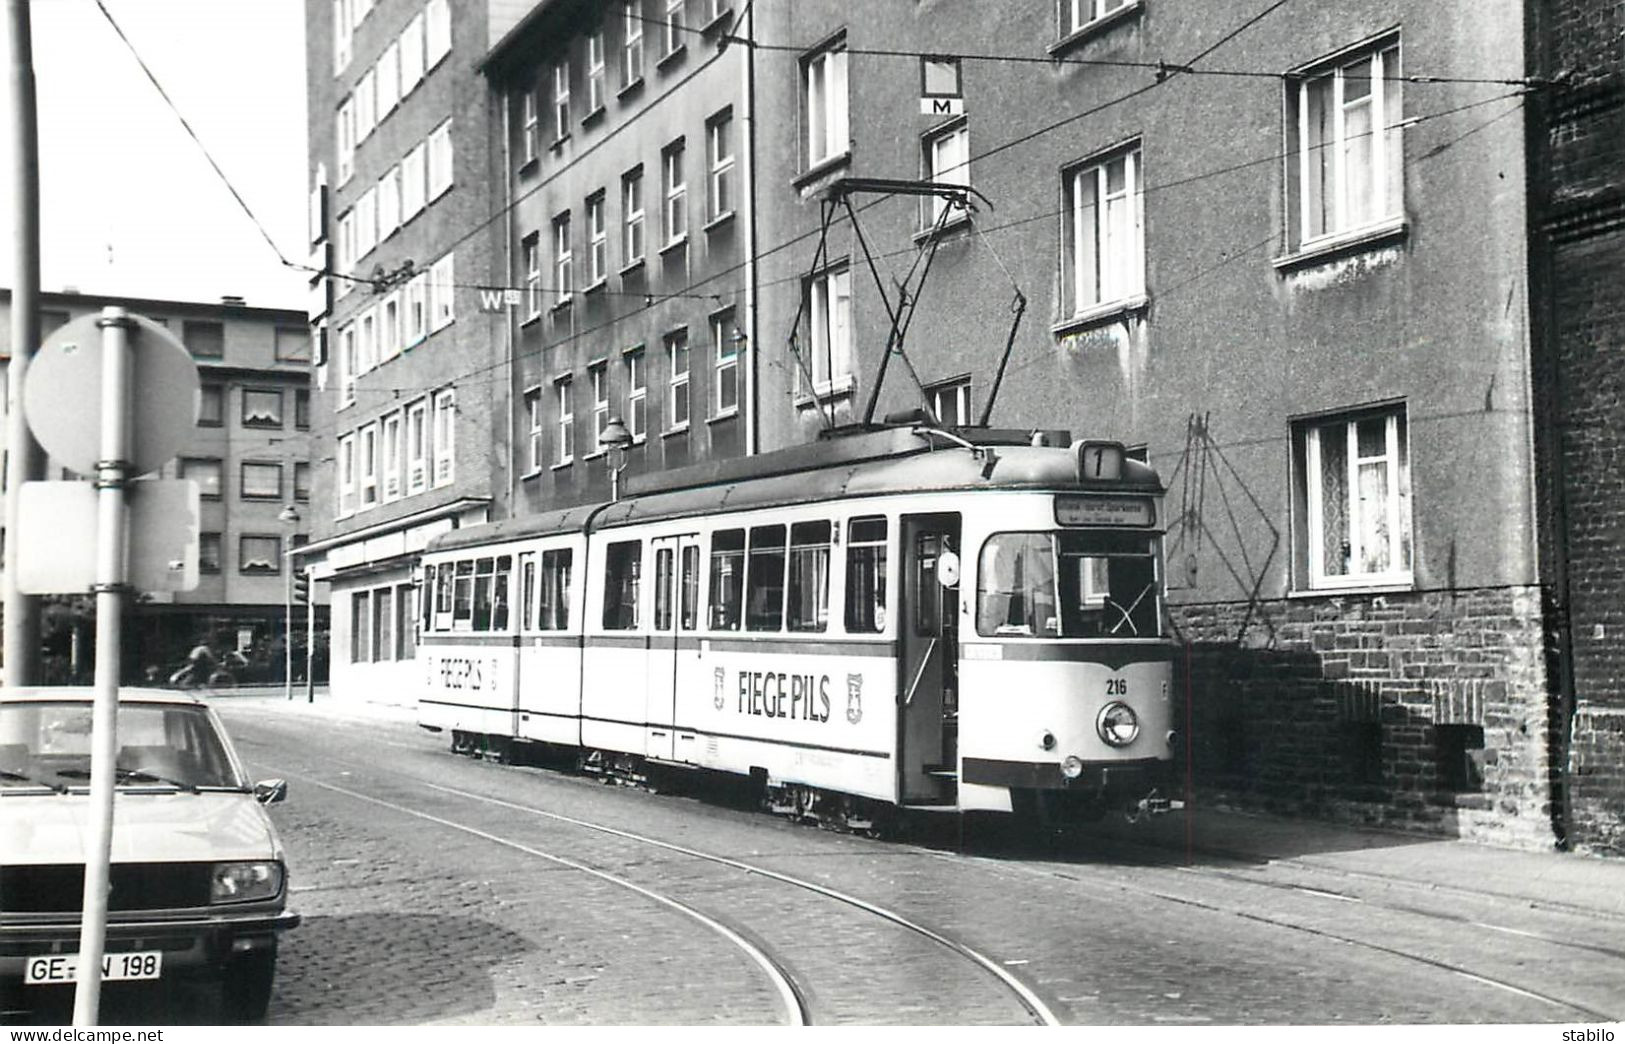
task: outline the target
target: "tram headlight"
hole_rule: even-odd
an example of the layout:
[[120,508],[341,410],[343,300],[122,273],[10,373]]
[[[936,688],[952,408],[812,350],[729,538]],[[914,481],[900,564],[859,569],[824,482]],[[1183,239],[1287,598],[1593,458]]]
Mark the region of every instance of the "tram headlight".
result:
[[1136,740],[1140,728],[1137,716],[1132,708],[1126,704],[1118,701],[1113,701],[1105,706],[1098,715],[1096,725],[1098,733],[1104,742],[1113,747],[1126,747]]
[[1061,764],[1062,775],[1068,779],[1076,779],[1083,773],[1084,763],[1077,755],[1068,755]]

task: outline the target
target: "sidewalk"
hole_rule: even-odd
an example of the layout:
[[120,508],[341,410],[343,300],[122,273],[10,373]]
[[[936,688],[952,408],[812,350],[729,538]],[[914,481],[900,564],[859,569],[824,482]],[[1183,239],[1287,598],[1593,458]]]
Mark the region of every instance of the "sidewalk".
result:
[[[1195,860],[1291,865],[1426,884],[1440,889],[1463,888],[1525,902],[1567,906],[1625,920],[1625,859],[1511,849],[1428,835],[1350,826],[1315,820],[1226,811],[1199,806],[1131,824],[1111,815],[1088,829],[1103,836],[1174,852],[1187,852]],[[325,685],[316,686],[314,700],[308,703],[303,686],[295,686],[293,701],[287,701],[281,685],[216,691],[207,695],[272,712],[280,706],[291,712],[341,720],[407,723],[416,721],[416,707],[376,700],[333,699]]]

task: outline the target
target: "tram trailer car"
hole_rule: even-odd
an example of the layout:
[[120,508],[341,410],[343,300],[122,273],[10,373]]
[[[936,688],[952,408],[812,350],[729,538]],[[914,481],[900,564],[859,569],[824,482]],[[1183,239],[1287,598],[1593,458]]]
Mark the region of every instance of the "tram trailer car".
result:
[[629,771],[673,765],[750,776],[766,784],[777,808],[866,823],[902,807],[1026,813],[1088,820],[1110,807],[1165,812],[1174,786],[1173,643],[1163,634],[1163,488],[1155,471],[1112,442],[1070,441],[1069,433],[905,427],[872,430],[764,455],[645,477],[640,489],[618,500],[454,531],[435,539],[422,559],[419,722],[465,752],[532,744],[567,749],[584,762]]

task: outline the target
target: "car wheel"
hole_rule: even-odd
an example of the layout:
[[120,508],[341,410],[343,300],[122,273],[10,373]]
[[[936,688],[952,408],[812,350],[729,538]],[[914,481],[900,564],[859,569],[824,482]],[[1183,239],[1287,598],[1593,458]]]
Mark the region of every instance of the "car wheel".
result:
[[276,948],[274,940],[269,947],[234,956],[227,965],[222,983],[222,1006],[224,1018],[241,1023],[262,1022],[267,1013],[274,977],[276,957]]

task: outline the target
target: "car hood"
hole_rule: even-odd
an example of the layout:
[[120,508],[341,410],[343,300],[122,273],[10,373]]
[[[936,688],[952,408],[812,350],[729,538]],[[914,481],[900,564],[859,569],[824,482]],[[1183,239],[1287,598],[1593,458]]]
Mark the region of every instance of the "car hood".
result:
[[[119,793],[115,797],[111,852],[112,862],[188,862],[282,858],[281,845],[265,810],[251,795],[240,793]],[[87,794],[61,794],[0,797],[0,837],[6,838],[0,862],[8,865],[82,863],[91,833],[92,808]]]

